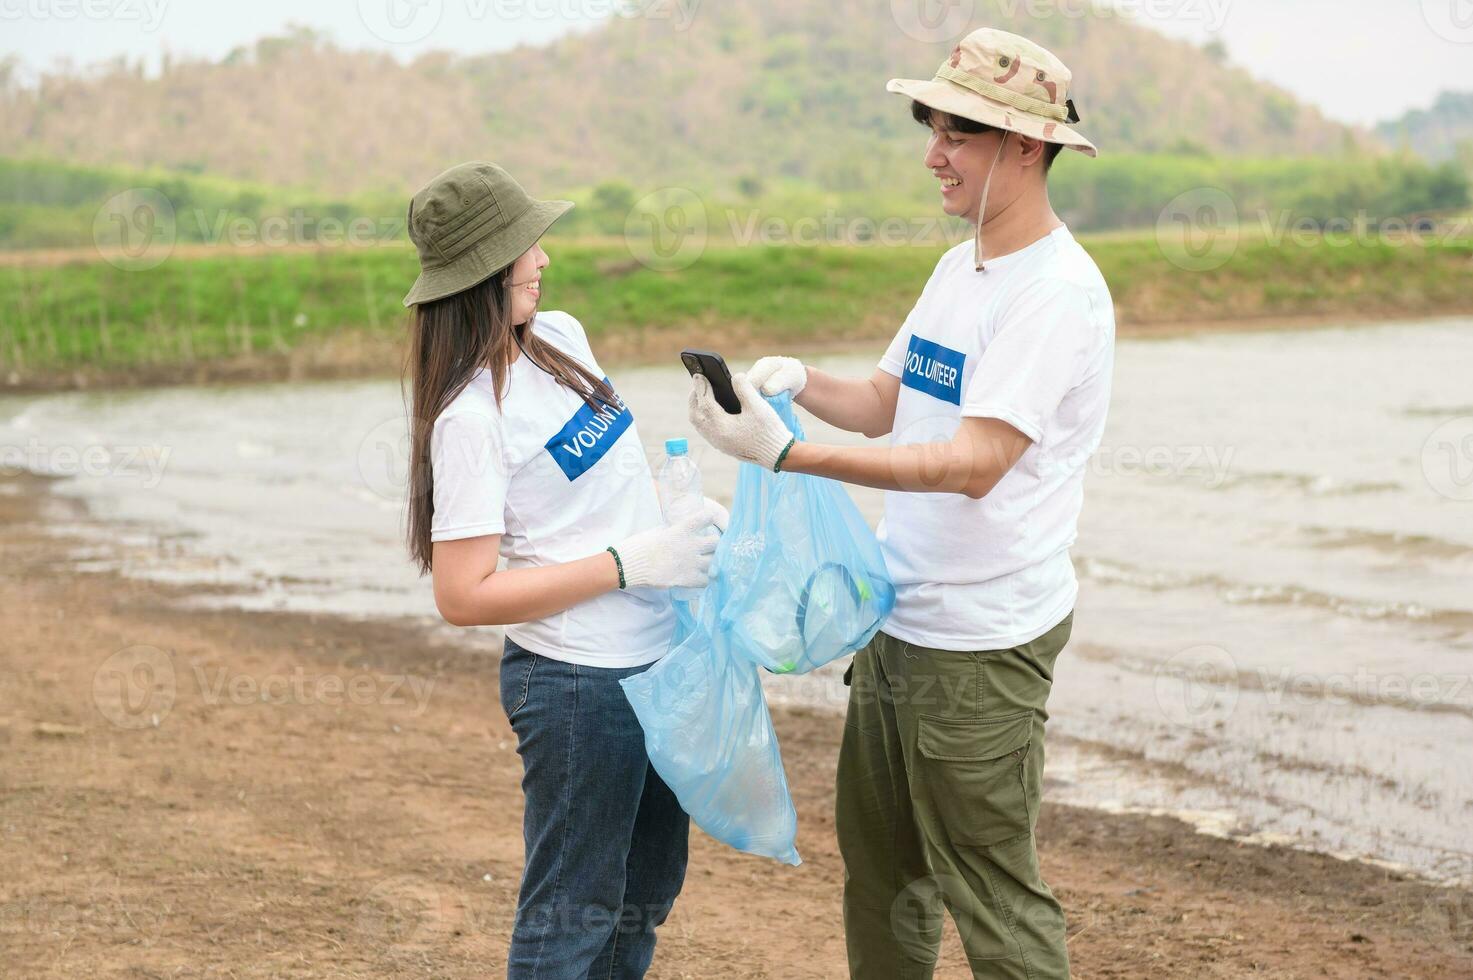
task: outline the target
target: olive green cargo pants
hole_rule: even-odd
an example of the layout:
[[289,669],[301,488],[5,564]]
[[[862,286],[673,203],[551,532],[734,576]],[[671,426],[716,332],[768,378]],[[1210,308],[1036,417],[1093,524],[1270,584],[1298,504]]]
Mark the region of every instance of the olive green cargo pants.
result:
[[975,978],[1031,980],[1069,977],[1063,910],[1041,878],[1033,833],[1041,799],[1046,711],[1056,658],[1071,634],[1072,613],[1042,637],[1013,649],[965,653],[918,648],[882,633],[858,653],[845,678],[850,687],[846,724],[838,768],[836,824],[845,870],[844,913],[851,977],[861,980],[930,980],[935,968],[945,907],[955,922]]

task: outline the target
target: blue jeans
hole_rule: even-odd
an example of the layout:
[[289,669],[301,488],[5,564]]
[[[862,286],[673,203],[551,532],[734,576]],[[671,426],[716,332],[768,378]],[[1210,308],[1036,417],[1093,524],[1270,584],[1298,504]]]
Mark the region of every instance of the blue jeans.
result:
[[687,862],[689,818],[649,762],[640,726],[618,682],[647,668],[597,668],[564,663],[528,651],[507,639],[500,669],[500,696],[515,733],[523,766],[525,863],[509,955],[508,980],[633,980],[644,977],[654,955],[656,927],[665,921],[682,886]]

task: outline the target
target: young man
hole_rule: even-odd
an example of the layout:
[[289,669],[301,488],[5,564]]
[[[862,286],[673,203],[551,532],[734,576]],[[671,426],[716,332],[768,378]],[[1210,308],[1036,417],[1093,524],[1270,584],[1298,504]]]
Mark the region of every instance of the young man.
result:
[[[844,908],[852,977],[910,980],[933,976],[944,904],[955,920],[976,978],[1063,978],[1069,975],[1062,910],[1040,875],[1033,834],[1041,797],[1046,709],[1056,659],[1069,637],[1077,585],[1068,550],[1075,539],[1086,464],[1102,438],[1111,384],[1114,336],[1113,304],[1101,274],[1050,207],[1045,175],[1063,146],[1094,156],[1094,146],[1067,125],[1079,119],[1067,95],[1072,75],[1055,56],[1019,36],[983,29],[967,37],[931,81],[894,80],[888,90],[910,97],[914,116],[932,129],[924,163],[939,180],[944,211],[977,224],[977,237],[944,255],[912,312],[869,380],[840,379],[789,358],[764,358],[736,382],[743,412],[726,415],[699,377],[691,398],[691,422],[719,450],[765,467],[812,474],[888,490],[880,536],[899,595],[892,618],[849,668],[850,701],[838,772],[837,829],[846,868]],[[758,392],[772,395],[787,389],[813,414],[846,430],[891,437],[888,449],[796,443]]]

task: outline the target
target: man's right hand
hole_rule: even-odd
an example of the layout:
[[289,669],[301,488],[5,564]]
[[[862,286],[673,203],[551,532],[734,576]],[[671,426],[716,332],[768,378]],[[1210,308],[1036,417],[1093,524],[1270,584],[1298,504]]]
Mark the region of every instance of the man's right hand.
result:
[[807,368],[796,358],[780,356],[768,356],[758,360],[747,373],[748,380],[765,396],[773,397],[785,391],[790,392],[795,399],[805,387],[808,379]]
[[901,379],[882,368],[877,368],[869,379],[845,379],[835,377],[818,368],[810,368],[794,357],[767,356],[757,361],[745,376],[757,393],[771,398],[787,390],[796,402],[802,393],[802,407],[821,420],[838,428],[876,438],[890,433],[893,429]]

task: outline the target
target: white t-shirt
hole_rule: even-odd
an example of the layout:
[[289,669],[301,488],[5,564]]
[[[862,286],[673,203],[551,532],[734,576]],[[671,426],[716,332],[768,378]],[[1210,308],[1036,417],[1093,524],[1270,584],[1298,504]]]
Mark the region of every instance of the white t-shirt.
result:
[[[431,538],[437,542],[501,534],[500,551],[509,569],[565,563],[594,555],[636,533],[663,524],[649,464],[627,405],[595,411],[523,355],[511,365],[499,408],[489,370],[480,370],[435,422],[431,445],[434,508]],[[508,627],[506,635],[525,648],[550,658],[589,666],[618,668],[649,664],[664,655],[674,630],[674,613],[667,590],[619,590],[602,595],[547,618]],[[538,313],[532,325],[536,335],[578,360],[603,378],[581,325],[565,312]]]
[[879,367],[902,379],[891,445],[950,441],[965,417],[992,417],[1009,423],[1034,443],[990,494],[977,501],[960,494],[888,492],[879,535],[899,595],[885,632],[924,647],[962,651],[1004,649],[1037,639],[1072,610],[1079,589],[1068,551],[1075,541],[1088,459],[1101,442],[1110,395],[1115,327],[1112,299],[1095,262],[1063,227],[1020,251],[989,261],[985,272],[976,271],[971,240],[946,252]]

